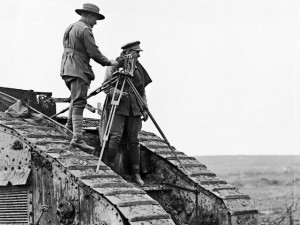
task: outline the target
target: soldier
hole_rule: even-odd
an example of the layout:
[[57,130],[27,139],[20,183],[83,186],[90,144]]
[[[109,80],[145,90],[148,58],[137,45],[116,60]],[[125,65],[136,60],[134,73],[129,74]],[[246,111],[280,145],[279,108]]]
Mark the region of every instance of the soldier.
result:
[[64,51],[62,57],[60,74],[64,80],[71,93],[71,99],[67,123],[66,125],[69,129],[73,129],[73,137],[70,143],[71,147],[78,147],[84,150],[94,150],[94,148],[86,144],[83,138],[82,133],[83,110],[87,102],[87,92],[91,81],[95,79],[95,76],[89,63],[91,58],[95,61],[103,66],[117,66],[118,62],[114,60],[108,60],[99,50],[94,38],[92,31],[93,26],[97,24],[97,20],[102,20],[106,17],[99,13],[99,7],[93,4],[87,3],[83,5],[83,9],[76,9],[75,12],[81,16],[80,20],[70,25],[66,30],[64,34],[63,41]]
[[[142,186],[144,183],[140,176],[140,152],[138,135],[142,126],[142,121],[141,116],[143,116],[143,120],[148,120],[148,113],[140,107],[136,97],[127,82],[124,87],[122,98],[117,108],[113,119],[108,146],[107,155],[107,162],[110,167],[114,168],[115,165],[116,155],[119,150],[119,147],[124,131],[126,134],[127,149],[128,148],[132,165],[132,177],[133,181]],[[133,72],[134,76],[128,79],[131,79],[134,85],[143,99],[145,103],[147,102],[146,98],[145,87],[152,81],[147,72],[137,60],[140,56],[139,52],[143,50],[140,47],[140,41],[135,41],[122,46],[122,53],[117,59],[119,66],[107,67],[107,71],[105,81],[111,78],[114,71],[121,67],[124,67],[124,55],[132,54],[132,57],[136,59],[136,65]],[[104,112],[109,112],[111,99],[113,94],[114,88],[111,88],[107,95]],[[101,117],[100,127],[102,127],[102,132],[105,125],[105,116]],[[117,95],[121,92],[117,89]]]

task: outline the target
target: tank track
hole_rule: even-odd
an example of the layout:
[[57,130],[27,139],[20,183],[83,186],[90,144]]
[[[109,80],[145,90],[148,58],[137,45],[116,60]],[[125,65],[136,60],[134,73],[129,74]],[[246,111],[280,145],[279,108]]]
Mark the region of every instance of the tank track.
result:
[[70,136],[66,135],[61,129],[50,123],[46,123],[42,125],[31,121],[29,122],[22,119],[14,119],[2,114],[0,117],[0,126],[1,132],[8,132],[20,139],[30,146],[32,153],[51,163],[51,166],[57,168],[75,183],[96,199],[106,199],[102,202],[108,207],[113,206],[111,210],[115,211],[116,218],[120,224],[129,224],[134,225],[141,224],[148,225],[152,224],[163,225],[169,225],[174,224],[169,214],[160,206],[158,202],[151,198],[146,192],[135,185],[126,181],[120,176],[115,173],[107,166],[103,162],[100,166],[100,170],[97,174],[95,171],[98,163],[98,158],[77,149],[71,148],[69,144],[70,140]]
[[[168,163],[170,167],[180,172],[176,174],[183,179],[188,179],[189,187],[195,187],[199,192],[216,199],[221,203],[229,214],[230,221],[229,224],[258,224],[258,212],[249,196],[240,192],[238,189],[230,185],[225,181],[217,177],[217,175],[208,170],[206,166],[202,164],[196,159],[193,157],[186,156],[183,152],[177,150],[172,146],[177,156],[185,169],[185,172],[168,146],[165,141],[154,134],[150,132],[141,131],[140,136],[140,142],[143,147],[156,155],[159,159]],[[162,182],[167,177],[163,177]],[[177,187],[181,189],[185,187]],[[169,185],[173,186],[170,182]],[[175,183],[174,179],[172,182]]]

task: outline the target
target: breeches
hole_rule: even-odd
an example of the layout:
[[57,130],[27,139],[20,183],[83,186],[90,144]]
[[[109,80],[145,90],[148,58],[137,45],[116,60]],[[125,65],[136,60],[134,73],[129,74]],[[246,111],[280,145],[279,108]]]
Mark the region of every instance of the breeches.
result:
[[80,78],[70,77],[65,77],[65,82],[67,86],[71,92],[71,103],[70,103],[74,109],[79,108],[84,108],[87,103],[87,99],[88,85],[84,80]]

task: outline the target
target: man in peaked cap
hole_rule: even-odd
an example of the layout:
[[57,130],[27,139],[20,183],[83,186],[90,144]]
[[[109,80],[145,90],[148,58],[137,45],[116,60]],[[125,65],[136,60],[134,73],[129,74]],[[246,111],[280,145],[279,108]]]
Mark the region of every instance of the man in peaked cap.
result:
[[93,26],[97,24],[97,20],[102,20],[106,17],[99,13],[99,7],[93,4],[88,3],[84,4],[82,9],[76,9],[75,12],[81,16],[80,20],[70,25],[66,30],[64,34],[63,41],[64,51],[62,57],[60,74],[64,80],[71,93],[71,99],[67,123],[66,125],[69,129],[73,129],[73,137],[70,143],[71,147],[78,147],[85,150],[94,150],[94,148],[86,144],[83,138],[82,131],[83,111],[87,102],[87,92],[91,81],[95,79],[95,76],[89,62],[91,58],[95,61],[103,66],[117,66],[118,62],[114,60],[108,60],[99,50],[98,46],[96,45],[92,30]]
[[122,46],[121,49],[123,49],[123,51],[132,50],[134,50],[138,52],[143,51],[140,47],[139,44],[140,46],[140,41],[136,41],[134,42],[128,43]]
[[[136,97],[128,83],[126,83],[123,92],[121,100],[115,112],[115,116],[113,120],[110,135],[106,156],[107,164],[114,169],[118,169],[115,164],[116,156],[119,151],[119,147],[124,133],[126,133],[126,142],[130,158],[131,164],[132,180],[142,186],[144,183],[140,176],[140,152],[138,135],[142,126],[142,116],[144,121],[148,120],[148,115],[146,111],[139,106],[138,101]],[[107,67],[105,81],[111,78],[114,72],[120,68],[124,68],[125,55],[131,54],[136,61],[135,67],[133,71],[133,77],[129,77],[146,104],[147,102],[145,88],[152,81],[147,72],[139,62],[137,59],[140,57],[140,51],[142,51],[139,40],[127,44],[121,47],[123,51],[120,56],[116,59],[119,63],[119,66]],[[106,124],[105,119],[111,107],[110,104],[114,89],[113,87],[107,92],[107,96],[104,106],[105,110],[103,110],[100,123],[100,136],[101,142]],[[117,95],[120,94],[119,86],[117,90]],[[122,83],[122,79],[121,81],[118,83]]]

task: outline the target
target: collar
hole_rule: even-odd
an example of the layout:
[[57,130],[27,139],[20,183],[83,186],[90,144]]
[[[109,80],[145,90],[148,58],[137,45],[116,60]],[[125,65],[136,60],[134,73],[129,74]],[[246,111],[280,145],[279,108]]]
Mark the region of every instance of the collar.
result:
[[88,23],[81,19],[79,21],[83,23],[89,27],[91,28],[91,27]]

